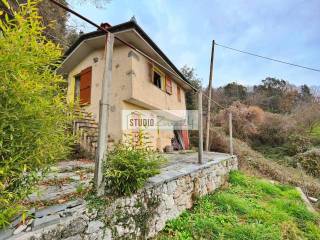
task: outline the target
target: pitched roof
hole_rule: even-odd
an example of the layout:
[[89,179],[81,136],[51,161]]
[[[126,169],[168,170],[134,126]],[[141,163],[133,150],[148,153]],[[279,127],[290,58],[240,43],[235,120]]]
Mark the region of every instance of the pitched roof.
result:
[[[162,51],[152,40],[135,21],[128,21],[108,28],[108,29],[111,33],[115,33],[131,29],[133,29],[151,46],[161,57],[179,76],[179,77],[189,85],[191,85],[190,83],[179,70]],[[65,52],[64,57],[65,58],[69,56],[77,47],[79,44],[85,40],[100,36],[102,36],[106,33],[100,30],[96,30],[96,31],[91,32],[81,35],[73,45]]]

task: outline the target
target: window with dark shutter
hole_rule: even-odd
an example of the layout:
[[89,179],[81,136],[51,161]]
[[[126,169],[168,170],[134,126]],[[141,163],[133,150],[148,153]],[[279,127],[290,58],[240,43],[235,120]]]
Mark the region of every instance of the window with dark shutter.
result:
[[80,76],[80,104],[84,105],[86,104],[90,104],[91,102],[91,90],[92,72],[92,67],[89,67],[81,71]]

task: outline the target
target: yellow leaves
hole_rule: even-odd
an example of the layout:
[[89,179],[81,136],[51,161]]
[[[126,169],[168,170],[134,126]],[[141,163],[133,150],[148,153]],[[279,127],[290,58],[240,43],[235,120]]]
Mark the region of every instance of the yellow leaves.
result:
[[7,0],[1,0],[3,4],[4,4],[6,8],[10,10],[11,8]]
[[[0,28],[3,33],[0,37],[0,74],[1,78],[0,95],[0,189],[0,227],[12,214],[10,207],[15,209],[17,201],[24,198],[28,194],[38,175],[38,171],[44,169],[55,160],[64,158],[68,153],[70,144],[73,140],[71,135],[65,130],[70,122],[69,109],[63,97],[64,91],[61,87],[61,76],[55,75],[54,68],[62,55],[59,48],[51,42],[46,40],[42,34],[44,27],[39,19],[36,6],[37,1],[29,1],[16,11],[14,20],[8,19],[0,23]],[[25,186],[22,188],[16,188],[16,186]]]

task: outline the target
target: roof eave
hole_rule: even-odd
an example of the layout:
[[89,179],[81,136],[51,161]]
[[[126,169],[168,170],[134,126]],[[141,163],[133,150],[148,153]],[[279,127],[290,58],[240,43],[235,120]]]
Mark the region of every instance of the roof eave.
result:
[[[107,29],[112,33],[120,32],[121,31],[131,29],[131,28],[136,30],[148,43],[170,66],[182,79],[184,81],[194,90],[197,90],[192,85],[184,76],[179,70],[170,60],[153,41],[147,34],[136,22],[132,21],[129,21],[124,23],[110,27],[110,28]],[[95,37],[104,35],[105,34],[102,30],[97,30],[92,32],[81,35],[77,40],[65,53],[63,57],[63,59],[67,58],[67,56],[73,52],[81,42],[87,39]]]

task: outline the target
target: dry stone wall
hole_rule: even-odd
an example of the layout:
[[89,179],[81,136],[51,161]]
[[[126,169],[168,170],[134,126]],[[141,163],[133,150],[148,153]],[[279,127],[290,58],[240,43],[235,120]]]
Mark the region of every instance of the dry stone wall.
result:
[[191,208],[196,198],[212,192],[219,187],[225,182],[229,171],[238,169],[238,163],[236,157],[230,157],[229,158],[209,162],[201,165],[195,164],[186,165],[175,171],[169,171],[151,178],[146,186],[138,192],[129,197],[118,198],[112,201],[93,204],[92,202],[78,201],[66,204],[62,207],[54,206],[38,215],[27,227],[30,230],[26,232],[26,228],[21,232],[17,234],[9,236],[3,239],[44,240],[58,239],[69,240],[98,240],[121,239],[140,239],[151,238],[164,228],[166,221],[175,218],[185,210]]

